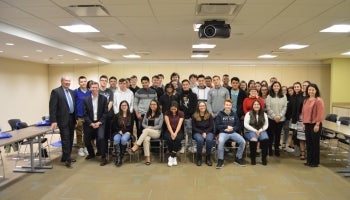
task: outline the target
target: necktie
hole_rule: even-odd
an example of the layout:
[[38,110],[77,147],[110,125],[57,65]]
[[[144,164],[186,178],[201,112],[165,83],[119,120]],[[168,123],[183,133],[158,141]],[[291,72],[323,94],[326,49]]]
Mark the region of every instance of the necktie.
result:
[[68,89],[64,90],[66,91],[66,97],[68,102],[70,113],[73,113],[74,111],[74,107],[71,95],[70,94]]

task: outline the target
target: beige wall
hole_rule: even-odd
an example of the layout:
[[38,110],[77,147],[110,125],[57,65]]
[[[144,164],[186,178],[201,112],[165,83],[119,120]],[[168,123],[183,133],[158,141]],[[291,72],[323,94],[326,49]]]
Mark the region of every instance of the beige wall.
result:
[[350,103],[350,91],[349,93],[348,88],[350,73],[350,59],[333,59],[329,62],[331,62],[331,82],[332,88],[330,92],[331,99],[330,103]]
[[[108,76],[116,76],[118,79],[124,77],[129,77],[134,74],[138,76],[140,81],[141,76],[146,75],[150,77],[155,74],[163,73],[165,77],[165,82],[169,82],[171,72],[176,72],[180,74],[180,79],[188,78],[189,75],[193,73],[198,74],[211,75],[222,75],[228,73],[230,77],[237,76],[242,80],[269,80],[270,77],[275,76],[284,85],[291,86],[294,82],[299,81],[309,80],[318,84],[322,92],[322,96],[328,106],[329,105],[330,87],[330,64],[314,64],[290,62],[286,64],[281,63],[265,64],[256,63],[253,65],[233,65],[225,63],[215,64],[217,63],[199,63],[173,62],[153,63],[131,63],[113,64],[97,66],[64,66],[51,65],[49,68],[49,90],[58,85],[60,76],[67,73],[73,77],[72,88],[78,87],[77,81],[77,77],[84,74],[88,79],[97,80],[100,75],[104,74]],[[326,107],[326,111],[327,113],[331,107]]]
[[11,118],[19,118],[29,124],[32,124],[40,121],[42,116],[48,113],[48,93],[47,95],[48,87],[48,66],[44,64],[40,64],[15,60],[0,58],[0,89],[1,93],[0,104],[0,125],[4,131],[10,130],[7,120]]

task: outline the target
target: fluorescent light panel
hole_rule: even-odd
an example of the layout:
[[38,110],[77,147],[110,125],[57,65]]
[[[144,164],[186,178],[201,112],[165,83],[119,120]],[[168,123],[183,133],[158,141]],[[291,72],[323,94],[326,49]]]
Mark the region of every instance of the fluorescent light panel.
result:
[[349,33],[350,31],[350,25],[344,24],[337,24],[339,25],[334,25],[320,31],[321,32],[326,32],[341,33]]
[[100,31],[89,25],[71,25],[69,26],[58,26],[61,28],[73,33],[83,33],[96,32],[100,32]]
[[209,55],[198,54],[194,54],[196,55],[191,55],[191,58],[207,58],[208,56]]
[[191,46],[193,47],[191,48],[198,49],[203,49],[214,48],[217,46],[214,44],[196,44]]
[[269,59],[274,58],[278,56],[274,55],[268,54],[264,54],[257,57],[260,58]]
[[131,54],[127,55],[123,55],[124,58],[141,58],[141,56],[134,54]]
[[292,44],[287,44],[289,45],[285,45],[279,48],[280,49],[288,49],[292,50],[296,49],[300,49],[308,47],[310,45],[306,45]]
[[350,56],[350,51],[346,52],[345,52],[340,55],[343,55]]
[[107,45],[103,45],[101,46],[107,49],[125,49],[127,48],[123,45],[117,44],[111,44]]

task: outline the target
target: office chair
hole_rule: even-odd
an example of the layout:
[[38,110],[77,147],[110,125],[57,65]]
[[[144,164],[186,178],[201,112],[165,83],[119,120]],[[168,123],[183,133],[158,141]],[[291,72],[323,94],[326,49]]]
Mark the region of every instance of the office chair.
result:
[[[323,143],[327,145],[327,147],[331,149],[332,150],[336,149],[337,147],[332,145],[332,140],[335,140],[336,138],[337,133],[334,131],[324,128],[323,129],[321,132],[321,139],[323,142]],[[333,122],[336,122],[337,120],[337,114],[328,114],[325,118],[325,120]]]

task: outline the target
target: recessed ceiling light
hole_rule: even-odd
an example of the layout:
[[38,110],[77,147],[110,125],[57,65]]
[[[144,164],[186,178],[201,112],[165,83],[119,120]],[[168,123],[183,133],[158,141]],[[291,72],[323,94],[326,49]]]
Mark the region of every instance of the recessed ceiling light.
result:
[[0,50],[0,53],[3,53],[5,51]]
[[350,51],[346,52],[341,54],[342,55],[350,56]]
[[191,55],[191,58],[207,58],[208,56],[209,55],[199,54],[194,54],[196,55]]
[[338,25],[334,25],[320,31],[321,32],[326,32],[341,33],[346,33],[350,32],[350,25],[344,24],[340,24]]
[[36,51],[36,52],[40,53],[44,52],[43,51],[39,49],[37,50]]
[[26,58],[30,57],[26,55],[22,57]]
[[101,46],[107,49],[125,49],[127,48],[123,45],[117,44],[111,44],[107,45],[103,45]]
[[197,45],[192,45],[192,48],[199,48],[203,49],[208,48],[214,48],[217,46],[214,44],[195,44]]
[[76,58],[73,60],[78,61],[81,59]]
[[131,54],[127,55],[123,55],[124,58],[141,58],[141,56],[134,54]]
[[72,25],[70,26],[58,26],[61,28],[73,33],[83,33],[96,32],[100,32],[100,31],[89,25]]
[[306,45],[292,44],[287,44],[289,45],[285,45],[279,48],[280,49],[292,49],[290,50],[296,49],[300,49],[308,47],[310,45]]
[[278,57],[276,55],[266,54],[258,56],[258,58],[270,59],[273,58]]
[[59,57],[63,57],[63,55],[59,54],[61,55],[56,55]]
[[13,46],[15,44],[13,43],[6,43],[7,46]]

